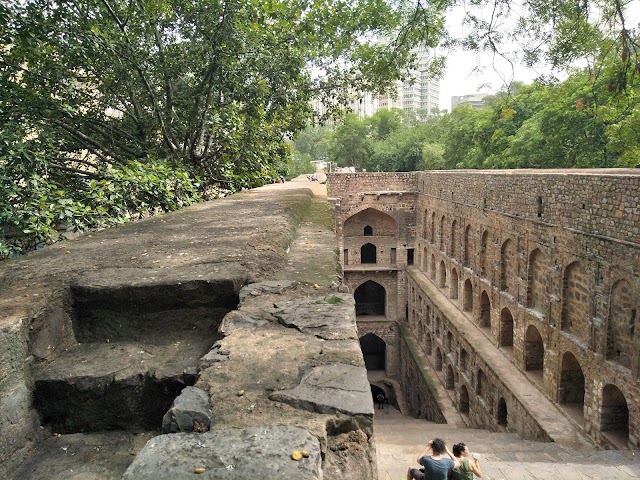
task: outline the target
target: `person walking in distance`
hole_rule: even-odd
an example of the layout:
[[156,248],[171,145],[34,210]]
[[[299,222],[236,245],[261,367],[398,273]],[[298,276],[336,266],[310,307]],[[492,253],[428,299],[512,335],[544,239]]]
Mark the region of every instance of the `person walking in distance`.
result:
[[376,397],[378,408],[379,409],[383,409],[384,407],[385,395],[381,393],[378,393]]
[[449,450],[442,439],[434,438],[427,445],[421,454],[418,456],[417,461],[423,468],[415,468],[409,467],[407,474],[407,480],[447,480],[449,470],[459,467],[460,463]]
[[482,476],[482,472],[479,463],[479,455],[477,454],[470,455],[468,446],[465,443],[461,442],[454,445],[452,449],[453,451],[454,459],[460,461],[460,467],[453,469],[451,479],[454,480],[473,480],[474,476],[481,478]]

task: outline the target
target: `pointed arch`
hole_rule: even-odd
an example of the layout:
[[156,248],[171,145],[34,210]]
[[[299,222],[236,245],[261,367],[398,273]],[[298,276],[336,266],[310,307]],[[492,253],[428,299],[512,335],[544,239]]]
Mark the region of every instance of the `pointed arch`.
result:
[[533,325],[529,325],[525,335],[525,371],[542,371],[544,363],[544,346],[541,335],[537,328]]
[[432,212],[431,219],[430,238],[431,245],[435,243],[435,220],[436,216],[435,212]]
[[580,262],[574,262],[566,267],[563,277],[563,299],[561,319],[561,330],[570,333],[574,335],[583,342],[587,342],[589,338],[590,300],[590,288],[588,276],[583,266]]
[[487,276],[487,258],[488,240],[489,234],[488,230],[483,230],[480,241],[480,248],[478,257],[479,261],[479,273],[483,276]]
[[445,237],[445,217],[446,216],[442,215],[439,226],[439,245],[438,247],[440,251],[445,251],[444,247]]
[[450,255],[452,258],[456,258],[458,253],[457,248],[458,242],[457,221],[454,219],[451,224],[450,241]]
[[458,404],[458,408],[461,413],[468,414],[469,412],[469,396],[467,387],[463,384],[460,388],[459,400]]
[[449,295],[451,299],[457,300],[459,295],[458,291],[459,287],[459,280],[457,270],[456,268],[452,268],[451,272],[450,287],[450,291]]
[[546,312],[546,307],[547,299],[546,292],[548,281],[547,259],[540,249],[536,248],[531,253],[529,257],[528,268],[527,291],[527,304],[528,308],[536,310],[542,313]]
[[488,388],[486,375],[482,369],[478,369],[477,373],[476,382],[476,393],[479,397],[484,398],[487,394],[487,388]]
[[638,345],[638,336],[639,338],[637,323],[640,319],[638,317],[638,308],[637,300],[638,296],[633,290],[630,284],[627,280],[623,279],[616,282],[611,289],[609,315],[607,325],[607,335],[606,358],[619,364],[627,368],[631,368],[631,364],[634,352],[634,345]]
[[508,425],[508,418],[507,405],[505,399],[501,396],[497,405],[496,416],[496,420],[499,425]]
[[491,328],[491,303],[487,293],[484,289],[481,294],[480,303],[479,317],[478,322],[480,328]]
[[435,282],[436,276],[436,259],[434,254],[432,254],[431,257],[430,266],[430,270],[429,272],[431,280],[434,280]]
[[374,244],[370,243],[365,243],[367,244],[362,245],[360,254],[361,258],[361,264],[373,264],[377,263],[377,248]]
[[435,353],[435,370],[437,371],[441,371],[443,366],[442,352],[441,351],[439,347],[437,347]]
[[438,287],[441,288],[446,288],[447,277],[447,273],[446,266],[444,262],[444,260],[441,260],[439,268],[438,283]]
[[426,240],[428,237],[428,211],[429,210],[425,209],[423,217],[423,238]]
[[468,224],[464,230],[463,239],[463,265],[469,268],[470,264],[470,260],[472,252],[472,247],[470,242],[471,234],[471,226]]
[[422,265],[422,269],[424,273],[427,273],[428,271],[428,252],[426,247],[423,248]]
[[573,353],[569,352],[565,352],[562,358],[561,370],[560,374],[558,390],[558,402],[561,404],[568,404],[576,409],[584,409],[585,385],[585,379],[582,368]]
[[445,388],[449,390],[453,390],[455,386],[455,382],[454,371],[451,365],[449,364],[448,363],[446,370]]
[[516,290],[513,286],[515,276],[516,264],[517,261],[513,241],[506,239],[501,248],[500,269],[500,290],[508,292],[513,292]]
[[354,296],[356,304],[356,315],[385,315],[386,299],[386,292],[383,286],[371,280],[368,280],[357,287],[354,292]]
[[625,397],[621,390],[616,386],[612,384],[608,384],[604,386],[602,394],[602,405],[600,413],[600,429],[605,435],[616,443],[624,446],[628,446],[629,438],[629,411],[627,402]]
[[386,213],[374,208],[367,208],[349,217],[344,221],[343,230],[345,237],[358,237],[363,236],[363,225],[370,227],[373,235],[374,231],[376,236],[396,236],[397,232],[397,225],[395,219]]
[[473,289],[472,284],[470,279],[466,279],[464,283],[463,296],[463,311],[468,312],[473,311]]
[[500,316],[500,334],[499,343],[500,347],[513,347],[514,327],[514,322],[513,317],[509,309],[506,307],[502,309]]
[[466,373],[468,371],[469,365],[469,357],[467,352],[466,349],[462,348],[460,354],[460,367],[461,371]]
[[368,333],[360,338],[360,345],[365,363],[366,370],[384,370],[386,362],[386,343],[378,336],[372,333]]

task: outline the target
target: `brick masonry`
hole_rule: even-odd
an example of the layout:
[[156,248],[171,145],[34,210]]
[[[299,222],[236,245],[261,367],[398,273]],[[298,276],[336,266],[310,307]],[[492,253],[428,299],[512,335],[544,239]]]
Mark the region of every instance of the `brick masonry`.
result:
[[[447,314],[436,307],[423,288],[407,271],[412,265],[425,275],[458,313],[481,328],[497,349],[502,349],[521,372],[536,380],[549,399],[580,414],[579,422],[593,439],[603,445],[626,443],[631,449],[640,447],[640,171],[622,169],[618,170],[524,171],[442,171],[438,172],[329,174],[329,195],[333,200],[334,220],[346,282],[354,292],[365,282],[376,282],[384,288],[386,321],[407,324],[437,369],[442,369],[446,388],[455,389],[458,407],[473,425],[498,430],[506,426],[505,410],[509,412],[509,427],[521,431],[527,425],[513,426],[513,419],[522,418],[509,390],[483,366],[483,361],[466,339],[460,337]],[[401,378],[407,368],[387,359],[387,374]]]

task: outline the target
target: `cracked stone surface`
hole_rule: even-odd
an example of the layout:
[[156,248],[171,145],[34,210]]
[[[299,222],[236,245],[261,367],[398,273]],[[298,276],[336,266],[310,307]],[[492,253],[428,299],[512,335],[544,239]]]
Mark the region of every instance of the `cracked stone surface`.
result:
[[343,364],[334,364],[314,368],[305,374],[298,385],[292,389],[275,392],[271,395],[271,399],[283,402],[298,408],[320,413],[332,413],[339,412],[351,415],[365,415],[372,416],[374,412],[372,402],[366,401],[372,397],[368,381],[362,374],[362,368]]
[[296,329],[303,333],[312,335],[327,340],[358,339],[357,330],[354,319],[352,297],[351,295],[336,292],[322,297],[301,299],[288,302],[275,310],[273,314],[281,324],[287,327]]
[[[288,426],[271,426],[240,429],[228,428],[218,428],[202,434],[172,434],[159,436],[149,441],[124,474],[123,480],[193,479],[196,467],[206,469],[196,478],[222,480],[241,479],[282,480],[286,479],[309,480],[320,478],[321,455],[319,441],[304,429]],[[298,461],[292,460],[291,455],[294,450],[309,452],[309,456]]]

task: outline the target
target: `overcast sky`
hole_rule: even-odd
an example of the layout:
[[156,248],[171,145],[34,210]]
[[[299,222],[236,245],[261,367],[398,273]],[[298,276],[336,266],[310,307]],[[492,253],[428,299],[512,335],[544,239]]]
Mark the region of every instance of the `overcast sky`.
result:
[[[540,71],[533,71],[516,65],[513,72],[511,66],[505,62],[493,61],[491,57],[486,54],[479,57],[475,53],[465,52],[452,52],[447,55],[447,70],[440,82],[440,109],[450,110],[451,104],[451,96],[457,96],[477,93],[481,92],[494,93],[512,81],[522,81],[530,84],[534,79],[548,72]],[[447,16],[447,26],[454,37],[465,33],[462,26],[463,10],[458,8]],[[627,28],[635,28],[640,22],[640,0],[630,0],[627,6]],[[479,65],[483,67],[482,74],[473,73],[473,68]]]

